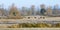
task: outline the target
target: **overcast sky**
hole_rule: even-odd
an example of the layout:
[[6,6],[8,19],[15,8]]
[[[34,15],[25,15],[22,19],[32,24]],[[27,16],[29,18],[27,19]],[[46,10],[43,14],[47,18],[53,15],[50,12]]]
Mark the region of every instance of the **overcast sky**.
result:
[[33,5],[37,6],[36,7],[41,5],[39,4],[45,4],[47,6],[51,5],[52,6],[56,4],[59,4],[60,6],[60,0],[0,0],[0,5],[3,4],[4,4],[4,8],[6,8],[12,4],[13,3],[15,3],[16,6],[20,8],[20,7],[24,6],[29,7],[32,5]]

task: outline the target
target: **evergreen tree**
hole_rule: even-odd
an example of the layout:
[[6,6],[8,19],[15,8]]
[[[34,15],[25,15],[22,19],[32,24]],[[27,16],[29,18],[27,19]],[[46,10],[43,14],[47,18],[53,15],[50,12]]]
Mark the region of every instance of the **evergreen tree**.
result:
[[43,15],[46,15],[44,13],[47,11],[45,9],[41,9],[40,13]]

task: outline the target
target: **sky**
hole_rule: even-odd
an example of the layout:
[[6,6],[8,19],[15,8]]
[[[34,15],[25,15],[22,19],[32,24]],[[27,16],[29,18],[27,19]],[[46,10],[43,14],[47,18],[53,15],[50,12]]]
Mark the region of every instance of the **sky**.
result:
[[15,7],[16,6],[19,8],[23,6],[28,7],[30,7],[32,5],[36,5],[34,6],[39,7],[41,3],[42,4],[45,4],[47,6],[51,6],[49,5],[54,6],[56,4],[60,5],[60,0],[0,0],[0,5],[1,5],[5,8],[9,8],[7,7],[11,6],[12,3],[15,3]]

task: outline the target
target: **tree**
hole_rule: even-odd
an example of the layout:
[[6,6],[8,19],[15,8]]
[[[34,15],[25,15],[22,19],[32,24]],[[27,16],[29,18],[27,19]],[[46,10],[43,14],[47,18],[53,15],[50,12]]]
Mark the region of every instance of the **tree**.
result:
[[41,7],[41,9],[40,13],[43,15],[46,15],[44,13],[46,12],[45,7],[45,5],[43,4],[39,6]]
[[19,12],[17,7],[13,4],[12,5],[9,12],[9,18],[16,19],[21,19],[22,18],[20,12]]
[[45,9],[41,9],[40,13],[41,13],[43,16],[46,11]]

